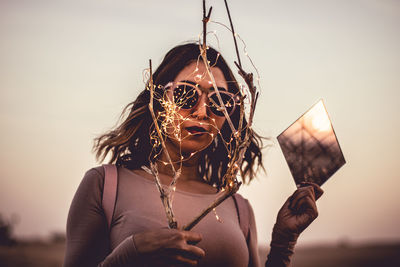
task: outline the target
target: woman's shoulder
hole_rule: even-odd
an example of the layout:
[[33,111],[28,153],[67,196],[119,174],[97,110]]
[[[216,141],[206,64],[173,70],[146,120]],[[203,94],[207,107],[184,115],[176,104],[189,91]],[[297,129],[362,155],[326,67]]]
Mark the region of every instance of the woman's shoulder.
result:
[[104,169],[102,166],[98,166],[90,169],[86,171],[81,181],[77,191],[78,192],[84,193],[88,195],[94,194],[95,195],[101,194],[104,184]]
[[104,176],[105,172],[103,166],[96,166],[86,171],[82,180],[82,182],[91,183],[91,184],[96,183],[100,183],[101,185],[104,181]]
[[243,197],[241,194],[237,193],[236,193],[232,196],[235,202],[235,204],[241,208],[248,209],[252,209],[252,207],[250,203],[247,198]]

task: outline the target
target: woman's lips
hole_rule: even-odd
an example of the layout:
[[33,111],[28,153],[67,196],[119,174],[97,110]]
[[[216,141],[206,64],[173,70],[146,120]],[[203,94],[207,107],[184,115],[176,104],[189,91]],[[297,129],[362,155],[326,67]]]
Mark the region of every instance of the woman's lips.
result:
[[184,128],[190,133],[193,134],[203,134],[207,132],[205,128],[197,126],[191,126],[189,127]]

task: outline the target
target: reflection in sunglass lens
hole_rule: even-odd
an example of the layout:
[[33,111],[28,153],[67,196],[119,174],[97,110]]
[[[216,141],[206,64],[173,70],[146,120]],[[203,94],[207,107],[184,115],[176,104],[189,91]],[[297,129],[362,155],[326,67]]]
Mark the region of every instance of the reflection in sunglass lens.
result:
[[197,103],[199,96],[196,89],[194,87],[186,85],[179,85],[174,89],[173,94],[174,101],[180,108],[185,109],[190,109],[194,107]]
[[[215,115],[220,116],[224,116],[220,103],[218,97],[216,93],[213,93],[210,97],[210,103],[209,105],[211,110]],[[228,114],[231,115],[232,112],[235,106],[234,100],[231,95],[222,91],[220,91],[221,98],[224,106],[225,106],[226,109]]]
[[[174,102],[179,108],[184,109],[190,109],[194,108],[199,100],[199,94],[196,87],[186,84],[181,84],[174,88],[173,95]],[[235,100],[230,93],[226,92],[224,88],[221,88],[219,92],[221,96],[222,102],[226,109],[228,114],[231,115],[235,107]],[[216,92],[212,92],[209,96],[209,108],[215,115],[220,116],[224,116],[218,97]]]

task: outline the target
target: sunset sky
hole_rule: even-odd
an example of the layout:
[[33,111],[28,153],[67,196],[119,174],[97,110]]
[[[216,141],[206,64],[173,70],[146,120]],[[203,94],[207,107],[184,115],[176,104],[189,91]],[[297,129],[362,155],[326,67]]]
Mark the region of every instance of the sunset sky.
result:
[[[396,0],[351,0],[245,1],[228,1],[236,30],[247,44],[247,50],[260,74],[260,96],[253,129],[270,138],[272,146],[264,151],[264,161],[267,173],[259,172],[257,180],[239,191],[250,200],[255,210],[260,243],[268,242],[277,212],[285,200],[295,189],[295,184],[275,137],[319,99],[323,98],[347,162],[323,187],[325,193],[318,202],[320,217],[302,234],[301,243],[350,241],[359,242],[400,239],[399,173],[400,89],[400,2]],[[18,237],[45,236],[52,232],[63,232],[71,200],[86,170],[98,165],[91,151],[93,138],[114,126],[124,106],[134,99],[144,86],[142,73],[151,58],[156,67],[170,48],[183,42],[197,39],[202,30],[201,0],[145,1],[123,0],[112,1],[108,0],[0,0],[0,213],[8,219],[14,214],[20,218],[14,230]],[[217,33],[221,51],[233,69],[235,57],[232,36],[222,26],[211,23],[208,29]],[[223,0],[206,1],[213,6],[212,20],[228,24]],[[209,36],[210,44],[218,48],[216,39]],[[249,63],[245,62],[246,69],[253,71]]]

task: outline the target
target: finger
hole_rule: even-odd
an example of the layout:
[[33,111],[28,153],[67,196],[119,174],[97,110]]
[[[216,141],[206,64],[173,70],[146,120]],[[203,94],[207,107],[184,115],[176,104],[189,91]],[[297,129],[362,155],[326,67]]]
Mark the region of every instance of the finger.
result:
[[315,201],[310,197],[312,196],[306,196],[302,198],[301,198],[296,204],[293,208],[295,210],[299,212],[303,212],[310,209],[311,210],[315,210],[317,209]]
[[317,200],[322,196],[324,192],[322,188],[317,184],[312,182],[303,182],[299,185],[302,186],[306,186],[311,185],[314,189],[315,195],[315,199]]
[[173,262],[179,266],[197,266],[198,264],[198,260],[188,258],[181,255],[174,255],[173,257],[172,255]]
[[305,186],[307,187],[302,187],[296,190],[294,194],[292,196],[291,202],[289,206],[289,208],[293,209],[297,204],[298,201],[302,198],[306,196],[311,196],[314,200],[314,194],[313,187],[311,186]]
[[190,231],[181,231],[185,240],[186,240],[188,244],[192,244],[192,245],[196,244],[202,240],[202,235],[198,233]]
[[314,201],[313,202],[310,198],[306,198],[302,201],[304,201],[304,203],[302,203],[302,207],[306,207],[304,210],[299,213],[299,216],[303,217],[304,222],[306,227],[313,221],[318,217],[318,211]]
[[165,250],[162,254],[166,257],[175,260],[180,263],[188,264],[191,266],[190,264],[197,264],[198,260],[199,260],[205,256],[205,251],[200,248],[195,246],[189,245],[184,245],[179,248],[173,248],[175,249],[170,248]]
[[147,266],[151,266],[168,267],[195,266],[199,265],[197,260],[188,259],[178,254],[169,254],[159,258],[156,260],[151,262],[150,265],[145,265]]
[[184,253],[185,253],[186,256],[197,260],[203,258],[205,255],[205,251],[199,247],[192,245],[187,245],[187,247]]
[[203,258],[205,255],[205,251],[199,247],[192,245],[190,245],[185,242],[181,242],[177,244],[176,244],[172,247],[166,249],[167,253],[167,254],[176,255],[181,255],[191,259],[195,259],[197,260]]

